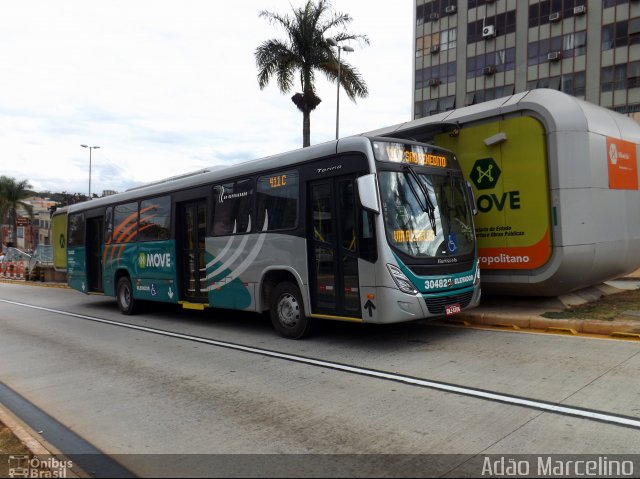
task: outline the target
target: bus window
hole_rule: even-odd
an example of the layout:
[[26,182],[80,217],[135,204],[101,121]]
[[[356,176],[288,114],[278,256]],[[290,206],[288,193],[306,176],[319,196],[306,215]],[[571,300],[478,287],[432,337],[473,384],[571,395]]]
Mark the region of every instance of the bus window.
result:
[[115,229],[113,233],[113,243],[127,243],[135,240],[137,234],[138,218],[138,203],[135,202],[116,206],[114,216]]
[[84,214],[73,214],[69,216],[69,231],[68,246],[72,247],[75,246],[84,246],[85,229]]
[[171,207],[171,199],[168,195],[164,197],[141,201],[140,209],[140,221],[138,241],[157,241],[169,239]]
[[111,243],[111,239],[113,228],[113,209],[114,208],[110,207],[106,209],[105,214],[104,226],[105,230],[104,239],[104,243],[107,244]]
[[257,217],[258,231],[268,231],[292,229],[297,227],[299,195],[299,175],[295,169],[263,176],[258,178],[257,191]]
[[254,186],[253,185],[253,179],[247,179],[215,186],[214,188],[213,235],[225,235],[249,232],[251,224],[251,218]]
[[365,260],[372,262],[377,261],[377,249],[375,235],[375,224],[374,213],[363,209],[361,212],[361,222],[360,229],[361,233],[360,240],[360,257]]
[[355,253],[357,245],[356,229],[354,203],[354,191],[353,182],[352,180],[338,182],[338,201],[342,219],[340,226],[342,230],[341,235],[342,247],[346,250]]

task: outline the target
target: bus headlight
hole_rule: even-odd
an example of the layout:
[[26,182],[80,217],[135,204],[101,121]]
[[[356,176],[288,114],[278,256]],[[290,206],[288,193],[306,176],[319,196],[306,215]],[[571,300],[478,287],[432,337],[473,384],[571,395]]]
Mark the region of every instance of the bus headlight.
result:
[[401,270],[396,266],[387,263],[387,267],[391,276],[398,287],[402,292],[409,294],[415,294],[418,292],[415,288],[413,284]]
[[474,280],[474,286],[477,286],[480,282],[480,270],[479,263],[476,268],[476,270]]

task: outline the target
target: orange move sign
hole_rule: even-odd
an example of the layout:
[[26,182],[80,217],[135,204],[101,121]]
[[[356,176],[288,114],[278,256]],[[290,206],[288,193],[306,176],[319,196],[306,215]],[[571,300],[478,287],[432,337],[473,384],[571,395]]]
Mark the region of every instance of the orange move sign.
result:
[[637,144],[616,138],[607,137],[607,156],[609,180],[609,189],[638,190]]

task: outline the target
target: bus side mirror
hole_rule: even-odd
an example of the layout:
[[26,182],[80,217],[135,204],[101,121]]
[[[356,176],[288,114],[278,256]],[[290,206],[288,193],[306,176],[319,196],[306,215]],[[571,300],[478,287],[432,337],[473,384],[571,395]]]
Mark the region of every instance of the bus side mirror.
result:
[[478,214],[475,197],[471,184],[468,181],[466,182],[467,186],[468,196],[470,205],[469,205],[472,212],[474,216]]
[[380,212],[378,197],[378,189],[375,174],[369,174],[356,179],[360,202],[363,208],[374,213],[379,214]]

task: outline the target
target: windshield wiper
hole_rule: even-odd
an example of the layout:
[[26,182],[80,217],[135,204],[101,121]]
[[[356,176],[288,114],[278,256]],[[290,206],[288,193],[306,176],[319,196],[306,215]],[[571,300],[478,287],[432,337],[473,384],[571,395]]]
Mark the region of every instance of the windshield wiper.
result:
[[411,174],[411,176],[417,184],[421,191],[426,202],[424,205],[419,195],[410,181],[407,182],[411,190],[423,211],[428,215],[434,235],[437,235],[436,229],[435,212],[435,208],[425,187],[419,178],[419,177],[413,168],[408,164],[404,164],[405,169]]

